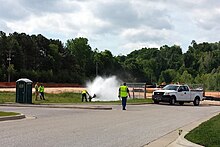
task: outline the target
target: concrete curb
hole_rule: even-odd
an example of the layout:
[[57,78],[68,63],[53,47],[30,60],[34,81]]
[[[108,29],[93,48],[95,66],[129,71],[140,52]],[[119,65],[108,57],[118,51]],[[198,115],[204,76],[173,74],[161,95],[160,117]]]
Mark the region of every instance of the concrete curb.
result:
[[187,133],[190,133],[185,131],[183,132],[182,133],[175,141],[171,143],[168,147],[205,147],[191,142],[184,138]]
[[17,104],[0,104],[0,106],[15,107],[33,107],[48,108],[61,108],[76,109],[85,109],[100,110],[112,110],[112,107],[100,106],[96,105],[96,106],[87,105],[89,106],[85,105],[81,106],[77,105],[78,106],[74,105],[64,105],[60,104],[62,105],[52,104],[39,104],[41,105],[33,104],[21,104],[17,103],[19,104],[15,103]]
[[220,106],[220,101],[208,100],[203,100],[205,101],[201,101],[201,105],[215,106]]
[[26,118],[27,117],[23,114],[18,114],[20,115],[10,116],[4,116],[0,117],[0,121],[14,120]]

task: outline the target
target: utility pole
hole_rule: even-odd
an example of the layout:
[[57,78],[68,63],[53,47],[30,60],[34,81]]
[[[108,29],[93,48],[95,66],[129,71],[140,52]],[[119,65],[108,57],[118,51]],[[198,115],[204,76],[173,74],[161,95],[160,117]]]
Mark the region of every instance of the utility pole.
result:
[[[7,60],[9,64],[8,67],[9,70],[11,63],[11,50],[9,50],[9,54]],[[10,82],[10,71],[8,71],[8,82]]]

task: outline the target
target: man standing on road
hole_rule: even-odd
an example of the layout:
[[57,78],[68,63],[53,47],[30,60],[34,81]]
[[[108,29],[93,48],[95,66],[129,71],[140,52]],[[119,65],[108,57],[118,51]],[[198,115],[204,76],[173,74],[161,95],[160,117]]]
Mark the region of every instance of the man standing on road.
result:
[[35,100],[36,102],[39,94],[38,89],[38,81],[35,85]]
[[126,104],[128,95],[130,98],[130,95],[128,87],[127,88],[126,83],[124,83],[121,87],[120,85],[118,97],[121,98],[122,98],[122,110],[126,110]]

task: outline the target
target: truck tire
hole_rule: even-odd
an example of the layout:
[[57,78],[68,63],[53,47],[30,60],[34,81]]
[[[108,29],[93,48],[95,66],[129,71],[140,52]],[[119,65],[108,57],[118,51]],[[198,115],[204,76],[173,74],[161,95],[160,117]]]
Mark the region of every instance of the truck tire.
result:
[[179,101],[179,105],[181,105],[181,106],[185,103],[181,101],[180,103]]
[[175,97],[172,96],[170,99],[170,105],[174,105],[176,101]]
[[193,102],[194,106],[199,106],[200,102],[200,98],[198,97],[196,97]]
[[159,104],[159,101],[155,100],[154,99],[154,104]]

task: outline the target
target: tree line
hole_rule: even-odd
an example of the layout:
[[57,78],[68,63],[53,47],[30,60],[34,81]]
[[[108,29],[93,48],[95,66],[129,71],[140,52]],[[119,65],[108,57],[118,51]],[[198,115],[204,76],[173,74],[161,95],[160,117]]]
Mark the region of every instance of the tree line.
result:
[[212,90],[220,90],[220,42],[211,43],[205,42],[197,44],[194,40],[190,44],[186,53],[183,53],[181,47],[176,45],[171,46],[165,45],[158,48],[144,48],[133,51],[127,55],[123,55],[113,56],[109,50],[100,51],[97,49],[92,49],[89,44],[88,39],[81,37],[67,40],[65,44],[59,40],[53,39],[49,39],[40,34],[36,35],[30,35],[23,33],[19,33],[15,32],[8,35],[0,30],[0,81],[15,81],[20,78],[25,77],[35,81],[59,83],[71,83],[84,84],[87,80],[95,78],[96,75],[105,76],[115,75],[122,80],[129,82],[143,82],[149,84],[159,84],[163,82],[168,83],[175,82],[200,84],[204,84],[207,89]]

